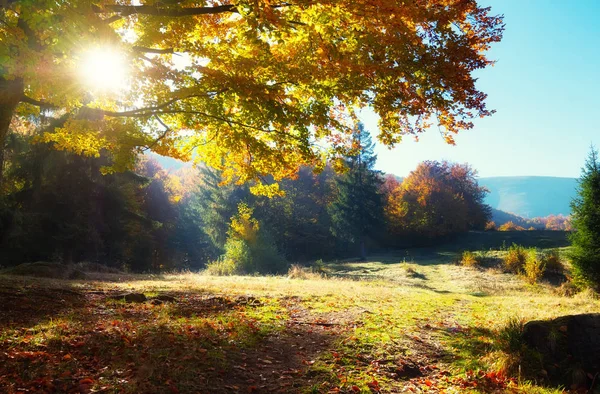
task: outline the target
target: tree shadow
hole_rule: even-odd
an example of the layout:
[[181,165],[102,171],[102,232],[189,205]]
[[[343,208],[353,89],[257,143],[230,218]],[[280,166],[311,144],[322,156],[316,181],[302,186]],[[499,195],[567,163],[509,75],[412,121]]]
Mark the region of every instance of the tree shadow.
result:
[[[120,310],[117,318],[100,313],[104,308],[80,308],[69,323],[74,332],[61,327],[59,335],[52,336],[48,333],[42,347],[24,341],[6,350],[0,357],[3,376],[0,380],[0,391],[9,388],[10,382],[18,382],[23,388],[31,391],[64,392],[99,390],[116,393],[126,388],[131,392],[190,392],[213,393],[252,392],[294,392],[311,385],[311,377],[305,373],[309,365],[324,352],[331,351],[340,334],[335,328],[287,323],[285,330],[268,329],[241,311],[227,315],[228,310],[233,311],[238,304],[226,300],[222,302],[212,299],[202,307],[191,309],[189,305],[158,305],[167,315],[157,321],[157,314],[146,313],[147,307],[140,305],[116,305],[124,309],[138,309],[137,313]],[[194,319],[200,313],[209,319]],[[218,302],[222,307],[212,308]]]
[[5,277],[0,279],[0,330],[18,327],[22,328],[32,326],[48,320],[53,317],[81,307],[85,304],[85,295],[79,291],[63,287],[56,287],[43,282],[37,283],[25,278],[9,278]]

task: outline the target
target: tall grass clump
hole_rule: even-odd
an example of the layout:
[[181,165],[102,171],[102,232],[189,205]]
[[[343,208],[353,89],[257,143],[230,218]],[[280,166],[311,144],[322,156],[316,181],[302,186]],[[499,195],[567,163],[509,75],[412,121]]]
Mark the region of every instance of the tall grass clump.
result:
[[523,339],[524,323],[523,319],[512,318],[507,321],[505,325],[498,330],[493,346],[493,351],[486,357],[494,370],[506,376],[521,377],[527,378],[535,376],[542,369],[542,357],[538,352],[529,348]]
[[314,267],[307,267],[297,264],[292,264],[288,271],[287,277],[290,279],[304,279],[302,280],[311,279],[319,279],[323,278],[323,273]]
[[464,251],[461,256],[460,264],[464,266],[470,267],[474,267],[479,266],[481,262],[479,257],[476,253],[469,251]]

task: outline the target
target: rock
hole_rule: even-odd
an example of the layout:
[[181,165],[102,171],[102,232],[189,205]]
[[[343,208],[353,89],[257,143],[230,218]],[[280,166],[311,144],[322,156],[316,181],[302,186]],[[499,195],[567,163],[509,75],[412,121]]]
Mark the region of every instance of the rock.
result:
[[144,302],[147,300],[146,296],[142,293],[126,293],[128,294],[123,294],[110,297],[113,299],[119,300],[123,300],[126,302],[134,302],[139,303]]
[[525,324],[523,332],[523,339],[528,346],[541,354],[544,370],[547,371],[549,380],[557,383],[564,384],[568,387],[574,384],[578,386],[589,386],[588,377],[600,372],[600,314],[584,314],[564,316],[548,321],[532,321]]
[[172,296],[164,294],[162,294],[155,297],[153,298],[156,300],[158,300],[164,302],[176,302],[176,298]]
[[236,304],[241,305],[259,306],[262,305],[261,301],[258,299],[252,296],[240,296],[235,299]]

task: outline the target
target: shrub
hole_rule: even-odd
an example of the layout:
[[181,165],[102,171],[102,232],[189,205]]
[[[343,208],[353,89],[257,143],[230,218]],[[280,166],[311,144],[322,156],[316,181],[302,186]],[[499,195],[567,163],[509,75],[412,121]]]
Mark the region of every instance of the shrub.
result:
[[226,276],[233,275],[237,273],[237,268],[235,262],[231,260],[221,258],[217,260],[207,264],[206,268],[206,272],[212,275]]
[[248,273],[254,271],[252,255],[251,252],[250,247],[246,241],[238,238],[231,237],[227,239],[225,246],[225,252],[221,258],[222,260],[231,261],[235,267],[236,273]]
[[281,272],[286,266],[285,259],[279,254],[275,245],[268,233],[261,229],[260,224],[256,219],[252,217],[253,210],[243,203],[238,206],[238,214],[232,218],[225,246],[225,252],[218,261],[212,263],[207,266],[208,272],[223,275]]
[[526,281],[530,284],[534,284],[538,282],[542,277],[545,271],[546,267],[545,263],[541,257],[540,257],[535,249],[533,249],[528,251],[526,260],[523,269],[523,275]]
[[323,260],[321,259],[319,259],[315,261],[313,265],[313,271],[316,272],[322,273],[325,272],[325,264]]
[[542,257],[548,271],[559,273],[561,273],[565,270],[561,262],[559,250],[557,249],[553,249],[548,251],[543,252]]
[[460,261],[461,265],[469,267],[474,267],[479,265],[480,264],[480,260],[476,253],[469,251],[464,251],[461,256],[461,260]]
[[555,293],[560,296],[568,297],[572,297],[581,291],[581,289],[572,281],[569,280],[564,282],[557,288],[556,287]]
[[517,273],[521,272],[525,264],[527,257],[527,251],[524,247],[519,245],[513,244],[507,251],[503,261],[503,266],[506,271],[510,272]]

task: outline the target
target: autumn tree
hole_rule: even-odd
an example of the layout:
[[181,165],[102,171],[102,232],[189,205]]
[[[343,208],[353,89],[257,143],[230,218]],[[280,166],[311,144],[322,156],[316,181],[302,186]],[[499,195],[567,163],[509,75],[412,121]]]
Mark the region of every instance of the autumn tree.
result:
[[[471,119],[492,114],[485,104],[486,95],[476,88],[473,73],[493,63],[485,55],[491,44],[502,39],[503,21],[473,0],[426,0],[415,2],[380,0],[326,0],[287,2],[260,0],[234,2],[181,0],[156,2],[65,0],[7,0],[0,3],[0,174],[4,148],[12,119],[28,119],[45,114],[52,118],[39,140],[52,143],[55,148],[95,157],[105,150],[115,159],[102,172],[132,168],[136,152],[147,150],[182,159],[198,158],[221,170],[227,181],[259,180],[268,173],[277,181],[296,172],[302,164],[323,164],[323,158],[344,155],[345,140],[351,138],[356,108],[371,106],[379,116],[380,142],[391,147],[404,135],[422,133],[433,121],[439,125],[449,143],[454,133],[473,127]],[[277,183],[267,186],[257,183],[255,192],[277,193]]]
[[527,230],[523,227],[517,224],[512,221],[508,221],[498,227],[498,231],[524,231]]
[[366,259],[366,243],[368,238],[374,238],[375,233],[380,229],[383,222],[383,203],[380,191],[382,182],[380,172],[373,169],[377,158],[374,152],[374,144],[371,139],[369,132],[359,123],[353,135],[351,155],[346,158],[347,172],[336,179],[335,199],[330,203],[329,210],[332,224],[331,228],[332,234],[342,241],[359,246],[359,254],[362,259]]
[[572,215],[572,224],[575,231],[569,236],[572,244],[571,257],[576,276],[581,280],[596,285],[600,285],[600,161],[597,150],[591,148],[580,178],[576,197],[571,203]]
[[469,165],[444,162],[426,161],[422,163],[403,180],[402,184],[386,196],[385,214],[390,233],[399,240],[405,237],[416,238],[436,238],[456,234],[474,229],[483,230],[491,215],[491,209],[483,201],[488,190],[478,185],[475,171]]

